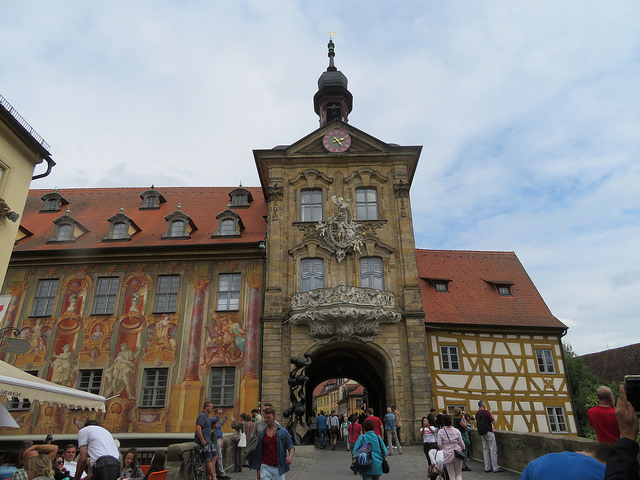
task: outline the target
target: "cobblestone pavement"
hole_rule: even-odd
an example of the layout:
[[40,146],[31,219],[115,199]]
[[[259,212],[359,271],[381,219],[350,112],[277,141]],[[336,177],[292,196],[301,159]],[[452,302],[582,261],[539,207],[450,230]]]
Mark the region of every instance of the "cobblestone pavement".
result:
[[[287,480],[360,480],[359,476],[355,477],[349,467],[351,460],[350,452],[338,444],[335,451],[315,448],[315,456],[305,457],[303,452],[295,456],[291,469],[286,475]],[[425,480],[427,464],[426,459],[421,446],[404,446],[402,455],[395,454],[389,457],[390,473],[381,475],[381,480]],[[485,473],[481,461],[471,460],[469,465],[473,470],[462,472],[462,480],[516,480],[520,478],[520,473],[508,471],[501,473]],[[233,467],[225,469],[232,480],[257,480],[256,471],[246,468],[240,473],[233,473]]]

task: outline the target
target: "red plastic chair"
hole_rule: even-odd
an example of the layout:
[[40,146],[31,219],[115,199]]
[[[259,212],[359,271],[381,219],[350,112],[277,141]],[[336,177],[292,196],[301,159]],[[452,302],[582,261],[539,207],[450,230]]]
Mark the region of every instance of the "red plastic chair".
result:
[[165,480],[167,476],[168,472],[168,470],[164,470],[160,471],[151,473],[148,477],[148,480]]
[[148,470],[149,470],[150,466],[151,465],[140,465],[139,467],[142,471],[144,475],[146,475]]

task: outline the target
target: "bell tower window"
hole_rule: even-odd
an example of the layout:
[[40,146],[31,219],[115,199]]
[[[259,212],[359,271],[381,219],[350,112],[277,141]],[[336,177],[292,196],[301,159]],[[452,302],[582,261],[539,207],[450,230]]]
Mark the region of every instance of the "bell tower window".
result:
[[327,104],[327,123],[328,123],[336,119],[341,120],[342,118],[342,111],[340,103],[336,102],[331,102]]

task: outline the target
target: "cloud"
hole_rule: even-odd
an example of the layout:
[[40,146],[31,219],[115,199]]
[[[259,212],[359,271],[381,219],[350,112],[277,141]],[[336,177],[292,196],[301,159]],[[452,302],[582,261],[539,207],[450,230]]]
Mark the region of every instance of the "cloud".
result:
[[78,1],[49,2],[9,3],[0,19],[0,81],[2,93],[50,144],[57,164],[51,176],[33,183],[34,188],[128,186],[259,185],[251,150],[292,143],[319,127],[312,103],[318,77],[327,68],[327,32],[336,31],[336,66],[347,75],[355,105],[349,123],[389,143],[424,146],[411,193],[417,247],[428,248],[516,251],[553,313],[572,327],[566,338],[579,354],[640,341],[636,326],[640,307],[637,240],[640,236],[640,168],[636,154],[640,149],[640,102],[637,89],[640,67],[637,26],[640,4],[631,0],[607,4],[590,1],[461,2],[429,3],[410,1],[390,5],[378,1],[270,2],[138,1],[95,4]]

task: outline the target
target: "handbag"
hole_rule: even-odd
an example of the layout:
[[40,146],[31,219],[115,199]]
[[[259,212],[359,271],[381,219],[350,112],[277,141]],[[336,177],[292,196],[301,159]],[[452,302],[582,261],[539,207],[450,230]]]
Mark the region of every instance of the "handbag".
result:
[[[390,467],[386,459],[387,458],[383,458],[381,466],[382,468],[383,473],[387,474],[390,470]],[[378,435],[378,439],[380,446],[381,454],[382,452],[382,450],[381,439]]]
[[246,447],[247,443],[247,441],[246,434],[243,432],[240,433],[240,438],[238,442],[238,446],[239,448],[243,448]]
[[431,480],[435,480],[438,476],[443,474],[442,470],[434,463],[432,463],[428,468],[427,473],[427,477],[431,479]]

